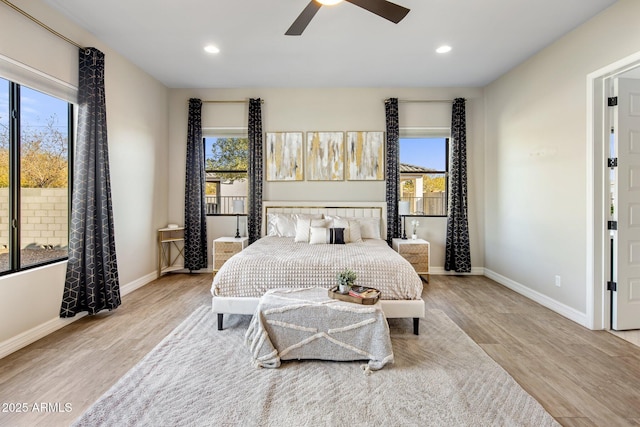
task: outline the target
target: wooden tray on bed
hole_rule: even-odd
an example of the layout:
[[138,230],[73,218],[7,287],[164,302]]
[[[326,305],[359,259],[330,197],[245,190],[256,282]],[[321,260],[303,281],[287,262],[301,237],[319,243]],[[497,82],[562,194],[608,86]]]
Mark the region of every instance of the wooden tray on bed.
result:
[[355,303],[365,305],[372,305],[376,303],[380,298],[380,291],[375,290],[379,293],[374,297],[364,298],[352,296],[348,294],[343,294],[338,291],[338,287],[336,285],[335,287],[328,289],[328,296],[331,298],[343,301]]

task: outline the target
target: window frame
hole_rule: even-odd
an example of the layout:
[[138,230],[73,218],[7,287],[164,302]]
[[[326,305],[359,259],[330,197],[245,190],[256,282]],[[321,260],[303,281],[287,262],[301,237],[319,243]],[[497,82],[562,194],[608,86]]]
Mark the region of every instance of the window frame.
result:
[[[0,272],[1,277],[68,260],[68,251],[69,233],[71,222],[71,207],[73,183],[73,165],[75,138],[75,106],[73,102],[50,93],[37,87],[21,84],[9,78],[0,75],[2,79],[8,83],[8,98],[9,150],[8,219],[8,236],[9,264],[8,269]],[[21,104],[21,89],[24,87],[67,103],[67,256],[53,258],[27,265],[21,265],[21,233],[23,224],[21,222],[22,197],[21,172],[21,117],[22,113]]]
[[[208,181],[206,175],[210,173],[245,173],[247,181],[249,178],[249,174],[248,167],[245,171],[240,169],[236,170],[210,169],[206,169],[207,151],[206,153],[207,146],[206,142],[207,138],[243,138],[248,139],[248,128],[203,128],[203,145],[205,168],[205,183],[216,183],[217,188],[217,192],[219,192],[221,188],[221,181]],[[213,213],[207,212],[206,216],[220,217],[221,216],[247,216],[246,212],[244,214],[224,213]],[[244,198],[245,202],[245,212],[247,207],[248,195],[248,191]]]
[[[449,182],[450,172],[450,141],[451,139],[450,128],[400,128],[398,147],[398,154],[400,157],[401,147],[401,141],[404,139],[436,139],[443,138],[445,141],[445,171],[433,171],[432,174],[443,174],[445,178],[444,212],[440,215],[430,214],[411,214],[406,216],[415,217],[422,217],[445,218],[448,216],[448,206],[450,187]],[[400,180],[398,184],[398,200],[402,200],[401,174],[399,172]]]

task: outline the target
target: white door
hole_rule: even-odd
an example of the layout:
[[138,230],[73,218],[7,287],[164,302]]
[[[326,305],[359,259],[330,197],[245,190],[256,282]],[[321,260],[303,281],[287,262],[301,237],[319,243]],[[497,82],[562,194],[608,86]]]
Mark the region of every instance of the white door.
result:
[[617,142],[617,157],[618,161],[615,200],[615,210],[618,222],[618,229],[615,241],[615,277],[618,289],[612,293],[612,329],[617,330],[640,329],[640,80],[619,78],[614,80],[614,90],[618,96],[617,121],[614,115],[614,126]]

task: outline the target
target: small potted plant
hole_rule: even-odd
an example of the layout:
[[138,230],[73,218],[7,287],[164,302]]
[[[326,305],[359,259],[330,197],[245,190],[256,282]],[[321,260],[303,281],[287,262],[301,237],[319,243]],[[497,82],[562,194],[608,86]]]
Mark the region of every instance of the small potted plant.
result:
[[412,220],[411,225],[412,223],[412,240],[416,240],[417,238],[417,228],[419,225],[419,221],[417,220]]
[[339,292],[343,294],[348,294],[348,293],[356,279],[356,273],[349,269],[350,268],[346,268],[338,273],[337,276],[338,284],[339,288]]

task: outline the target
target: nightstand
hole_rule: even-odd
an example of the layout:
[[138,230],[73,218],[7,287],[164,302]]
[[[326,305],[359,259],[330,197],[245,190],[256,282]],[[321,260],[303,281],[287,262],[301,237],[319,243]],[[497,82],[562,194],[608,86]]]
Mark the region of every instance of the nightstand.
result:
[[226,261],[234,255],[242,251],[248,244],[248,237],[235,238],[231,237],[221,237],[213,240],[213,269],[214,275],[222,266]]
[[404,240],[399,238],[393,238],[392,243],[393,249],[395,250],[413,266],[416,271],[420,276],[425,275],[427,282],[430,280],[429,271],[430,245],[428,241],[421,239],[412,240],[408,239]]

